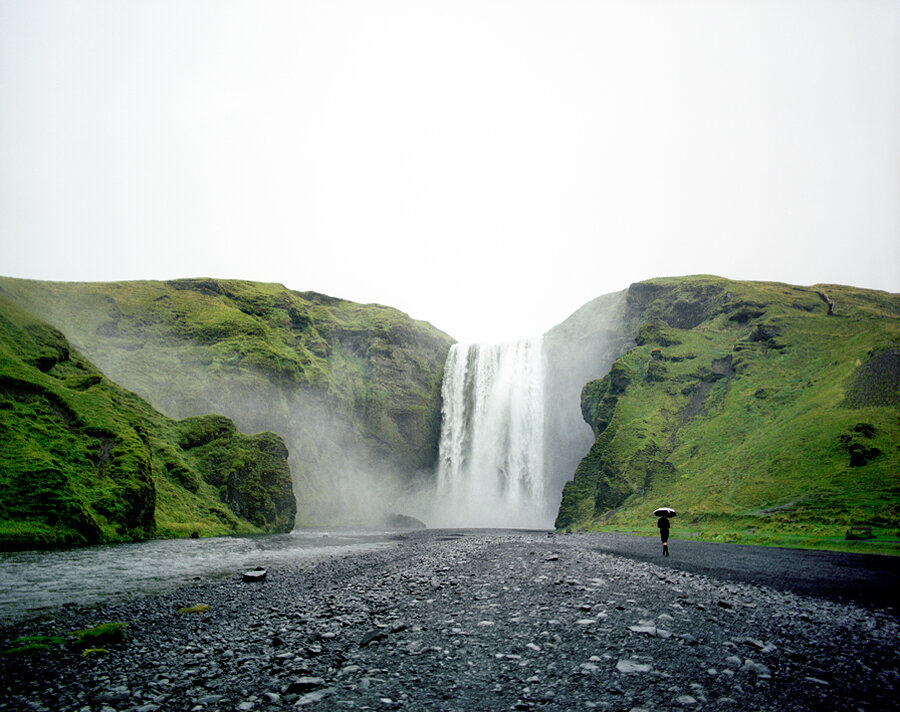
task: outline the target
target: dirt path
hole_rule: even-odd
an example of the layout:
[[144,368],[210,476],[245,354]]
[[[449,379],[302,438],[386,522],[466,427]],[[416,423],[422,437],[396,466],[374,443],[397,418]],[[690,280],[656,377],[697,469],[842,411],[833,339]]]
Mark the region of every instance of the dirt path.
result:
[[[434,710],[761,710],[894,709],[900,684],[900,661],[896,647],[900,626],[894,613],[684,569],[709,564],[704,548],[673,547],[673,556],[649,562],[611,553],[610,547],[640,546],[587,535],[553,536],[531,532],[431,531],[410,534],[386,549],[298,567],[270,570],[265,583],[242,584],[240,575],[98,610],[65,609],[51,622],[33,623],[27,633],[72,630],[111,620],[128,622],[128,640],[105,655],[83,658],[64,649],[33,658],[1,658],[0,710],[135,710]],[[208,603],[205,614],[177,614],[179,607]],[[0,645],[5,648],[14,631],[0,631]],[[766,575],[778,580],[775,564]]]
[[897,612],[898,592],[900,588],[900,556],[872,555],[685,541],[676,539],[670,540],[670,557],[662,562],[660,545],[656,538],[611,534],[594,535],[597,550],[725,580],[769,586],[780,590],[842,602],[850,602]]

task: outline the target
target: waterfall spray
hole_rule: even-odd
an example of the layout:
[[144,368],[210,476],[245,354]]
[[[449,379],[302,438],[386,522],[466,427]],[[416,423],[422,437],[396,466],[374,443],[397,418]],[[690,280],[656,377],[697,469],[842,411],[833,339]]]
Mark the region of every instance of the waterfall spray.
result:
[[544,389],[542,343],[538,338],[497,345],[455,344],[448,355],[442,387],[443,404],[438,476],[439,514],[436,518],[441,524],[457,526],[549,527],[553,517],[545,502],[543,452]]

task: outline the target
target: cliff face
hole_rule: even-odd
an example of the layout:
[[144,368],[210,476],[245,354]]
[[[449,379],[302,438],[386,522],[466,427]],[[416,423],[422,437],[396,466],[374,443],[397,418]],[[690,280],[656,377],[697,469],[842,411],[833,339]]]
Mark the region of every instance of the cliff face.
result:
[[0,495],[0,549],[138,539],[156,535],[213,534],[290,531],[295,512],[285,445],[274,433],[246,437],[228,419],[208,416],[177,422],[163,416],[143,400],[108,380],[56,330],[0,297]]
[[231,418],[245,432],[272,430],[287,442],[301,524],[361,523],[365,519],[377,519],[399,493],[410,487],[422,471],[430,471],[437,456],[440,422],[440,384],[450,337],[389,307],[357,304],[319,294],[294,292],[280,285],[209,279],[185,279],[166,282],[54,283],[0,278],[0,293],[59,329],[110,378],[139,394],[164,413],[176,419],[216,412]]
[[831,285],[808,288],[772,283],[734,282],[709,276],[651,281],[632,285],[626,293],[621,323],[633,341],[602,378],[587,382],[581,393],[581,410],[595,437],[594,443],[564,490],[556,524],[560,529],[601,524],[641,527],[656,507],[666,505],[682,511],[678,526],[695,529],[793,532],[843,535],[846,525],[865,522],[885,527],[898,527],[900,479],[900,420],[900,295]]

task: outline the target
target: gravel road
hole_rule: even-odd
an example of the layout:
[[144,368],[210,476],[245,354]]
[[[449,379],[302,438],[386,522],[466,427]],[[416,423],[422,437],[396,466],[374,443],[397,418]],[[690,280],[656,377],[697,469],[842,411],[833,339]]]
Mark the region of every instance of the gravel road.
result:
[[[65,607],[52,617],[0,630],[0,649],[7,649],[15,636],[60,633],[111,621],[127,622],[126,642],[87,657],[63,648],[32,656],[0,657],[0,710],[168,711],[339,710],[625,710],[896,710],[900,684],[899,621],[887,595],[866,593],[875,587],[897,590],[898,560],[691,543],[671,541],[672,557],[658,556],[656,540],[608,535],[549,535],[545,532],[449,530],[408,533],[379,549],[269,570],[264,583],[243,583],[240,574],[216,581],[203,581],[162,594],[98,608]],[[209,604],[205,613],[177,613],[181,607]]]

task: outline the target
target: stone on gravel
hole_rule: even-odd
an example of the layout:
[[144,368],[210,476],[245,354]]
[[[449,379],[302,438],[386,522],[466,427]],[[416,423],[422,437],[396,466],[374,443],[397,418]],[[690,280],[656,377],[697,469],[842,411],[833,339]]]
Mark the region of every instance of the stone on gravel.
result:
[[828,682],[819,678],[807,676],[803,679],[814,684],[825,686],[827,686],[830,684]]
[[326,688],[310,692],[303,695],[293,704],[298,707],[306,706],[321,701],[328,695],[333,694],[334,690],[331,688]]
[[765,665],[746,658],[741,668],[742,671],[746,671],[753,672],[761,676],[770,676],[770,669]]
[[636,673],[645,673],[650,671],[652,666],[649,664],[639,663],[628,659],[624,659],[617,662],[616,668],[619,672],[627,674]]
[[373,630],[366,633],[359,642],[360,647],[364,647],[374,642],[384,639],[387,635],[385,631],[381,630]]
[[302,676],[292,680],[281,689],[284,694],[299,694],[307,692],[316,688],[322,687],[326,684],[324,679],[320,677]]

